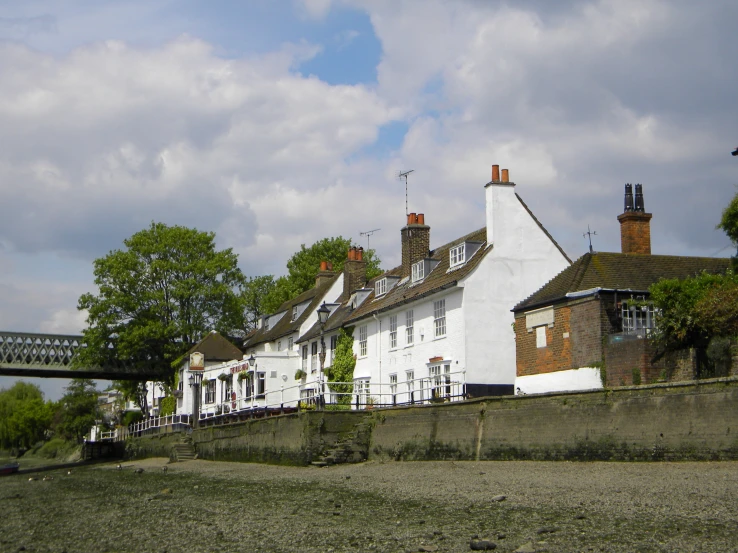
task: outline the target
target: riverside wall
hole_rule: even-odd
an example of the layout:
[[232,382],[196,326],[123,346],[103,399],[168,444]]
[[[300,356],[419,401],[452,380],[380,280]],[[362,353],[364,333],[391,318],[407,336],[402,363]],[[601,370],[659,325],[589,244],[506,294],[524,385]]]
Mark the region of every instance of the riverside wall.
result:
[[[319,458],[321,454],[349,436],[356,425],[370,422],[371,438],[367,455],[370,460],[488,460],[511,459],[560,460],[709,460],[738,459],[738,377],[700,381],[625,387],[595,391],[527,396],[484,398],[461,402],[365,411],[312,411],[195,430],[189,435],[199,457],[205,459],[305,465]],[[130,457],[168,456],[173,443],[185,437],[174,434],[137,438],[127,448]]]

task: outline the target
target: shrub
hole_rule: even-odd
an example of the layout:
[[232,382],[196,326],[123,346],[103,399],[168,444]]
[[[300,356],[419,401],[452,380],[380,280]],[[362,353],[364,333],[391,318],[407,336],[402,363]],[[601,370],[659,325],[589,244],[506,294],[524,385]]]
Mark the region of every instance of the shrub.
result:
[[44,444],[37,452],[39,456],[50,459],[61,457],[69,453],[74,446],[62,438],[53,438]]

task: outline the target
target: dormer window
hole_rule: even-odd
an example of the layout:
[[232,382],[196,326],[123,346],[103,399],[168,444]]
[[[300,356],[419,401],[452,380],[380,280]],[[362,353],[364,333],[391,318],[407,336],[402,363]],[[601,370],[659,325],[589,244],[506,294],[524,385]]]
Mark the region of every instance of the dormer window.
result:
[[267,331],[271,328],[270,327],[269,317],[265,317],[264,320],[264,330]]
[[466,260],[465,252],[466,253],[465,243],[463,243],[450,249],[449,256],[450,267],[454,267],[463,264]]
[[386,294],[387,290],[387,280],[386,278],[382,278],[375,283],[375,294],[376,296],[380,296]]
[[297,306],[293,306],[292,310],[291,321],[295,321],[298,317],[298,310]]
[[425,261],[421,260],[413,264],[412,267],[411,282],[416,282],[422,280],[425,276]]

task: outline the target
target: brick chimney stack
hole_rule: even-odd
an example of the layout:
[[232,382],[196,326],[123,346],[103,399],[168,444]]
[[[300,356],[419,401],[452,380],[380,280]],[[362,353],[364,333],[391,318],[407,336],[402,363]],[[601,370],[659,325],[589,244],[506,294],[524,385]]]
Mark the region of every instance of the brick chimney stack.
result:
[[428,257],[430,249],[430,227],[424,224],[424,214],[409,213],[407,217],[407,225],[401,229],[402,259],[402,276],[410,276],[412,265],[417,262]]
[[332,263],[325,261],[320,261],[320,269],[316,276],[316,280],[315,285],[316,288],[331,279],[334,275]]
[[618,216],[621,227],[621,253],[651,255],[650,221],[653,215],[645,212],[642,184],[635,184],[635,199],[631,184],[625,184],[624,213]]
[[348,299],[353,292],[364,287],[367,281],[366,276],[366,267],[367,263],[363,258],[363,248],[353,246],[349,249],[347,259],[344,264],[344,286],[343,297]]

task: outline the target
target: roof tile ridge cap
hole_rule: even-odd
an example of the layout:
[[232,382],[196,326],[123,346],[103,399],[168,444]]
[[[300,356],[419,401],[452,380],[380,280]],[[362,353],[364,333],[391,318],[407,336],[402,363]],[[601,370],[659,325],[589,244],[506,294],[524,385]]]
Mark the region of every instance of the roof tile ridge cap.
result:
[[563,249],[538,219],[532,211],[522,199],[519,194],[515,191],[515,195],[521,204],[535,222],[561,253],[567,261],[571,264],[573,263],[570,257],[566,253]]

